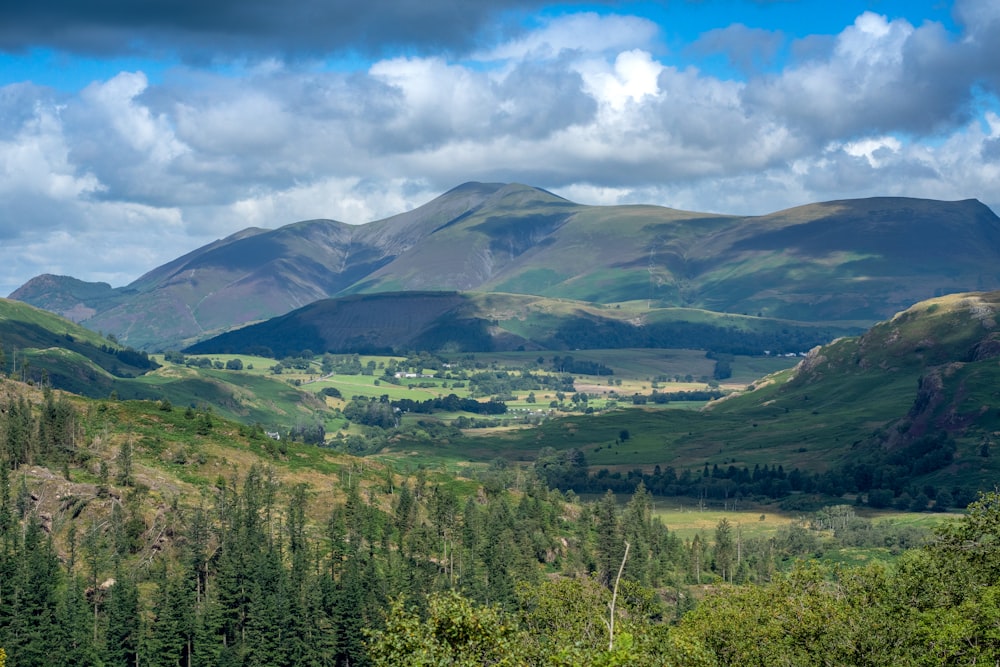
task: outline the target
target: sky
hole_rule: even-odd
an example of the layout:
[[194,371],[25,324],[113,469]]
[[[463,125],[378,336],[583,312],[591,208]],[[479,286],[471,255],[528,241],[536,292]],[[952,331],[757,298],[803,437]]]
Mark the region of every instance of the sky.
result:
[[873,196],[907,196],[951,200],[976,198],[1000,213],[1000,0],[686,0],[636,1],[454,0],[34,0],[0,3],[0,294],[8,294],[36,274],[51,273],[120,286],[195,248],[248,227],[276,228],[302,219],[325,218],[360,224],[409,210],[466,181],[527,183],[585,204],[649,203],[687,210],[754,215],[818,201]]

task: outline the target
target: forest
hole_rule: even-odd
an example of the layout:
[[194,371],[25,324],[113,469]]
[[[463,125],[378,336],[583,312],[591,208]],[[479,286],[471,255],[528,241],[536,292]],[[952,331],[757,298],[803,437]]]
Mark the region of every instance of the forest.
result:
[[[144,510],[152,491],[134,475],[135,450],[123,446],[112,460],[92,461],[76,443],[88,416],[48,391],[40,404],[12,398],[3,403],[0,479],[0,642],[10,667],[33,665],[638,665],[993,664],[1000,656],[1000,493],[983,494],[961,515],[927,535],[878,526],[855,515],[852,506],[826,509],[767,538],[747,536],[724,519],[709,532],[682,538],[653,515],[654,495],[640,482],[627,498],[609,492],[589,502],[549,487],[543,476],[491,465],[472,485],[421,468],[406,476],[370,464],[367,476],[348,466],[335,480],[343,500],[317,509],[308,484],[283,485],[268,466],[253,465],[244,476],[219,477],[196,498],[175,498],[153,526]],[[68,476],[87,464],[99,467],[94,498],[66,497],[61,503],[72,516],[89,503],[104,503],[106,515],[73,521],[60,539],[27,481],[24,466],[44,466]],[[894,559],[858,566],[832,566],[814,558],[828,543],[893,545]]]

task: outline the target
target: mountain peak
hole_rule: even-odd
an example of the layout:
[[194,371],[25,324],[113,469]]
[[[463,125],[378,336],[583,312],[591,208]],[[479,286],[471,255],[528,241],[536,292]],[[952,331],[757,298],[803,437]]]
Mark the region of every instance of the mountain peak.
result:
[[461,184],[443,193],[440,197],[448,197],[454,195],[460,195],[479,194],[483,196],[489,196],[493,194],[498,190],[506,186],[504,183],[486,183],[473,181],[469,181]]
[[541,188],[518,183],[510,183],[498,188],[490,198],[491,203],[505,207],[520,207],[528,204],[547,203],[561,203],[568,204],[572,203],[567,200]]
[[415,290],[458,290],[518,293],[612,304],[635,301],[796,320],[873,322],[931,295],[1000,288],[1000,219],[975,200],[953,202],[885,197],[813,204],[761,216],[718,216],[646,206],[588,206],[576,204],[543,189],[520,183],[467,182],[412,210],[358,226],[317,218],[270,230],[248,228],[159,267],[128,286],[116,289],[54,277],[36,278],[11,296],[83,321],[93,329],[112,332],[134,347],[159,350],[211,331],[272,317],[319,299],[356,293]]

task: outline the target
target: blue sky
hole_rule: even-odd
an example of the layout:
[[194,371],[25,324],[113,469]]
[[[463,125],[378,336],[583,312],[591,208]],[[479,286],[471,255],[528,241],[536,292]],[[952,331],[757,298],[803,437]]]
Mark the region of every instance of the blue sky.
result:
[[692,210],[758,214],[816,201],[881,195],[980,200],[1000,211],[1000,4],[994,0],[797,2],[793,0],[685,0],[662,2],[421,1],[267,0],[108,0],[97,5],[70,0],[44,0],[0,6],[0,293],[8,293],[38,273],[56,273],[121,285],[185,252],[249,226],[272,227],[319,216],[360,224],[417,206],[467,180],[526,182],[587,204],[650,203]]

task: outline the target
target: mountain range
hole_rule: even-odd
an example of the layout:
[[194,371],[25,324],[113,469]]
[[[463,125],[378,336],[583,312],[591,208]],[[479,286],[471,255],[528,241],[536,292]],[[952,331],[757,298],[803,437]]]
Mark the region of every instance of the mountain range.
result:
[[65,316],[140,350],[176,349],[246,324],[267,320],[324,299],[395,292],[489,292],[561,299],[634,311],[680,308],[803,323],[865,327],[926,298],[950,293],[1000,288],[1000,218],[976,200],[949,202],[903,198],[877,198],[816,203],[761,216],[716,215],[646,205],[590,206],[577,204],[540,189],[518,184],[466,183],[411,211],[358,226],[330,220],[302,221],[272,230],[250,228],[190,252],[119,288],[62,276],[40,275],[13,292],[10,297]]
[[[535,427],[450,443],[401,439],[392,451],[487,461],[500,457],[511,461],[535,460],[541,447],[582,454],[591,472],[598,472],[597,483],[578,490],[627,489],[638,483],[634,470],[702,470],[777,465],[823,474],[825,486],[836,495],[852,488],[866,493],[877,488],[894,488],[897,495],[913,484],[986,489],[995,486],[998,472],[997,447],[1000,421],[1000,291],[948,295],[923,301],[872,327],[859,336],[841,338],[811,350],[797,365],[756,380],[743,391],[734,393],[699,410],[619,410],[590,416],[550,419]],[[620,477],[600,477],[603,468]]]
[[[535,428],[494,434],[488,438],[451,434],[446,439],[430,438],[420,429],[395,435],[386,456],[403,452],[447,459],[531,461],[542,446],[583,453],[593,471],[608,467],[624,485],[631,470],[665,466],[690,470],[707,466],[781,465],[823,475],[828,489],[891,490],[898,495],[916,483],[988,489],[997,475],[996,441],[1000,430],[1000,332],[1000,290],[991,292],[954,294],[919,302],[858,335],[815,346],[795,367],[753,381],[748,388],[699,410],[618,410],[546,420]],[[163,405],[209,406],[220,416],[250,423],[294,425],[318,422],[329,406],[312,391],[266,373],[191,367],[174,362],[163,364],[55,315],[16,301],[0,299],[0,373],[38,386],[59,388],[103,400],[107,397],[154,400]],[[418,340],[433,331],[442,313],[520,307],[526,311],[526,329],[544,321],[529,312],[556,303],[552,299],[436,292],[379,294],[320,301],[290,314],[231,334],[252,333],[248,340],[286,343],[292,351],[304,343],[320,347],[308,338],[315,323],[334,321],[333,335],[341,335],[365,317],[388,323],[384,341]],[[729,317],[734,328],[744,322],[771,322],[762,318],[706,314],[716,318]],[[407,308],[428,313],[424,320],[409,320]],[[627,448],[622,447],[622,429],[629,431]],[[201,344],[223,344],[224,336]],[[606,323],[591,325],[600,335]],[[765,332],[745,329],[749,338]],[[700,311],[684,311],[691,320]],[[382,310],[367,312],[382,301]],[[417,337],[406,339],[408,327]]]

